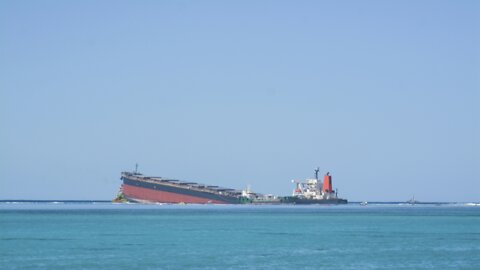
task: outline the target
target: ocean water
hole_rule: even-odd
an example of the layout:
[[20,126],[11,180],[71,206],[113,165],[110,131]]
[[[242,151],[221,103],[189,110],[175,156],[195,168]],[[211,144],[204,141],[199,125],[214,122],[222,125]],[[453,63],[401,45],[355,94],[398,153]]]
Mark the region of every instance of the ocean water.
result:
[[13,203],[1,202],[0,207],[0,269],[183,269],[400,269],[480,269],[480,204],[405,205],[287,206],[264,206],[178,205],[146,205],[99,203]]

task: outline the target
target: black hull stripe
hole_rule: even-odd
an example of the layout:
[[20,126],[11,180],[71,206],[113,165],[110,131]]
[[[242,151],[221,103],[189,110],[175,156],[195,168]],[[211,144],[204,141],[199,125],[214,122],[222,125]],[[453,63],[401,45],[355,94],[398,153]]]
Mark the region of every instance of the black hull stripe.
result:
[[[202,198],[210,200],[214,200],[223,202],[231,204],[236,204],[240,203],[239,198],[214,194],[206,192],[204,192],[171,186],[164,185],[141,181],[131,179],[124,177],[122,179],[124,184],[131,186],[145,188],[153,190],[162,191],[179,194]],[[137,198],[140,199],[142,198]]]

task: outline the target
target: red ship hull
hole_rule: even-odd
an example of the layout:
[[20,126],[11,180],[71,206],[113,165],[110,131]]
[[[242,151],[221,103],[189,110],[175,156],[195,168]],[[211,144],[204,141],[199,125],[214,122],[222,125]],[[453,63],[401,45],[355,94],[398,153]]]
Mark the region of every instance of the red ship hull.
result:
[[123,193],[127,199],[134,201],[144,202],[145,201],[151,202],[172,203],[186,203],[205,204],[209,203],[220,204],[226,204],[227,202],[205,198],[203,198],[181,194],[169,192],[158,190],[154,190],[146,188],[127,185],[125,183],[122,187]]

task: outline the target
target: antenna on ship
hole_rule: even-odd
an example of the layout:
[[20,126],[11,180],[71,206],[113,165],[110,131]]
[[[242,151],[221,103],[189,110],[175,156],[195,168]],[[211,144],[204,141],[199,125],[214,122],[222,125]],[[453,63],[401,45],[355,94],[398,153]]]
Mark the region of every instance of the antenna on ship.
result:
[[318,180],[319,167],[318,166],[315,170],[315,179]]
[[138,172],[138,163],[135,164],[135,169],[134,173],[137,174]]

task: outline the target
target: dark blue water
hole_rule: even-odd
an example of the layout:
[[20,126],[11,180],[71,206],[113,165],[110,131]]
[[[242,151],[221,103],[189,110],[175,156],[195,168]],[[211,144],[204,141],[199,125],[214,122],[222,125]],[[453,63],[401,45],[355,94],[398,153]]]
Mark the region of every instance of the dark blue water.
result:
[[480,205],[397,205],[295,206],[141,205],[98,203],[0,203],[0,269],[7,269],[480,269]]

